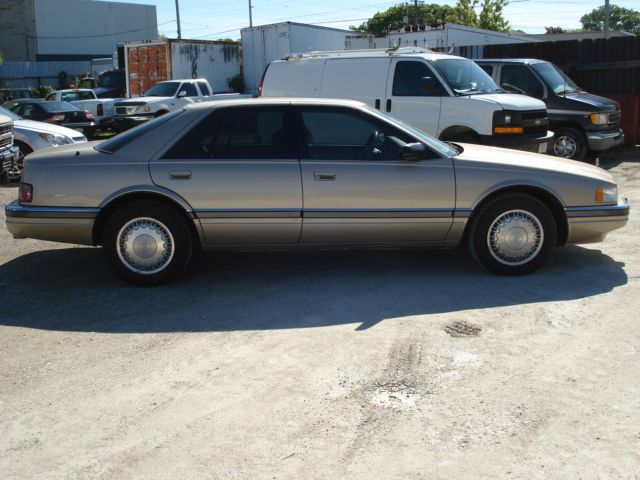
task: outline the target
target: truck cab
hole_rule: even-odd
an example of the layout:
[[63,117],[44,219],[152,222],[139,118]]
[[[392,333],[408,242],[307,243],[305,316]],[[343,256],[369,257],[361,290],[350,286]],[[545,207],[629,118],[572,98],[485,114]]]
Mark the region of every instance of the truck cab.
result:
[[579,160],[584,158],[588,151],[603,151],[624,144],[624,134],[620,126],[621,113],[619,104],[615,101],[588,93],[578,86],[554,64],[543,60],[531,59],[484,59],[475,61],[504,90],[515,93],[525,94],[544,101],[546,105],[551,129],[555,133],[550,152],[556,156]]

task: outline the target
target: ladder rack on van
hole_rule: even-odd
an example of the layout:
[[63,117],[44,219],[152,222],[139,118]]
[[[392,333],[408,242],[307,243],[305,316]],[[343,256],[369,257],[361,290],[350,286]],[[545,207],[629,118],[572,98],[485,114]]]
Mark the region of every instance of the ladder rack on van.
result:
[[436,53],[432,50],[422,47],[399,47],[401,48],[378,49],[361,49],[347,50],[325,51],[313,51],[305,53],[293,53],[286,56],[283,60],[295,60],[313,58],[317,58],[338,57],[342,58],[359,57],[369,57],[392,56],[397,54]]

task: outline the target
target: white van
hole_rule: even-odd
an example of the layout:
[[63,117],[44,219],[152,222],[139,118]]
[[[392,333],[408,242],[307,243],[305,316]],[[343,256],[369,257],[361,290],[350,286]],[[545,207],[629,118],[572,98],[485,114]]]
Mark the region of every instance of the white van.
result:
[[274,97],[313,97],[353,99],[362,101],[443,140],[507,147],[544,153],[554,134],[548,130],[547,110],[543,101],[522,95],[506,93],[473,61],[460,57],[435,53],[428,49],[408,47],[388,50],[360,50],[295,54],[271,63],[266,69],[257,96]]

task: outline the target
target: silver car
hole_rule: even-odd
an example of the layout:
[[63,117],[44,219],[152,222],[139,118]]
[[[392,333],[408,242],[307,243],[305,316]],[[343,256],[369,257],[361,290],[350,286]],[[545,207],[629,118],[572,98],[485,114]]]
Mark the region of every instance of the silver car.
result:
[[364,104],[351,101],[307,99],[257,99],[193,104],[103,142],[64,146],[28,157],[18,199],[6,207],[7,228],[16,237],[103,246],[108,263],[123,278],[135,284],[158,284],[173,278],[186,267],[196,246],[213,249],[274,249],[308,247],[453,247],[465,241],[480,264],[498,274],[523,274],[538,268],[559,244],[601,242],[607,233],[623,226],[628,220],[629,204],[619,197],[616,182],[608,172],[587,164],[531,153],[472,145],[443,143]]
[[11,111],[0,107],[0,114],[8,117],[12,119],[14,124],[14,143],[20,150],[20,155],[17,162],[9,172],[9,180],[18,180],[21,174],[24,157],[37,150],[75,143],[82,143],[88,141],[85,135],[72,129],[53,124],[25,119]]

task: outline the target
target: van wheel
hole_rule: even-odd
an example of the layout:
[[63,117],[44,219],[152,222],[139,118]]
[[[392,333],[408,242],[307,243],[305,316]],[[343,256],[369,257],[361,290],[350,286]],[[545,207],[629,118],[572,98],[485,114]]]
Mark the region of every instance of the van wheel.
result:
[[475,259],[483,266],[492,272],[504,275],[519,275],[529,273],[543,264],[551,254],[557,242],[557,227],[552,213],[544,203],[534,197],[524,194],[507,194],[495,198],[482,208],[471,222],[468,238],[468,246]]
[[570,127],[564,127],[557,130],[553,138],[552,151],[555,156],[569,159],[582,160],[586,154],[587,148],[586,141],[582,133],[575,129]]
[[193,251],[193,239],[187,220],[177,210],[154,200],[141,200],[127,204],[116,211],[107,222],[103,235],[103,247],[107,261],[116,274],[132,284],[145,286],[162,284],[176,277],[188,264]]

